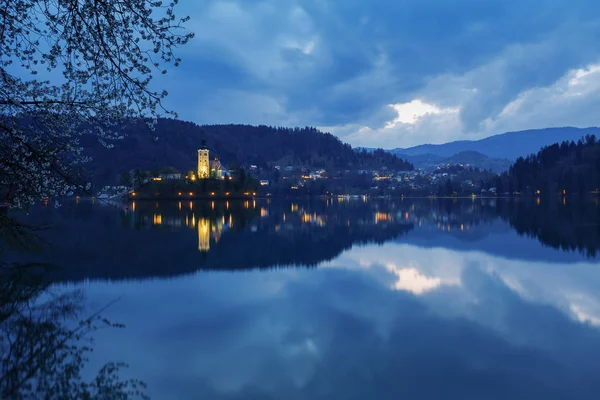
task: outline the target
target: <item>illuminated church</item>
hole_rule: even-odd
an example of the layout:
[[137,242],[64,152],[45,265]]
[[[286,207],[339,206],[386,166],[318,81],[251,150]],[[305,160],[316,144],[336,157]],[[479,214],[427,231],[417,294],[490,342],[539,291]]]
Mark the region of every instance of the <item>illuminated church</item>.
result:
[[206,145],[206,141],[203,139],[200,147],[198,150],[198,158],[197,175],[199,179],[205,179],[210,177],[210,165],[209,150]]
[[230,175],[229,171],[223,166],[216,156],[212,161],[210,159],[209,150],[204,139],[203,139],[200,147],[198,150],[198,158],[197,175],[199,179],[205,179],[209,178],[224,179]]

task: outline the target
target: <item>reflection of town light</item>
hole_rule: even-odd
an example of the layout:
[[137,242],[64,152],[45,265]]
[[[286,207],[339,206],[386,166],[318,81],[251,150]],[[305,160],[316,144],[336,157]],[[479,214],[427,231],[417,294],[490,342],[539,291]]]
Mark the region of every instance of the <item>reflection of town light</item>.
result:
[[[380,222],[389,221],[392,219],[390,213],[376,212],[374,216],[375,222],[375,224],[378,224]],[[409,214],[405,215],[408,216],[408,215]]]
[[214,210],[215,208],[215,204],[213,200],[211,203],[211,209]]
[[192,227],[195,227],[196,225],[195,213],[194,215],[193,213],[192,218]]
[[135,201],[133,202],[132,203],[132,211],[135,211],[136,205]]
[[291,208],[291,212],[296,212],[298,209],[298,205],[296,203],[292,203]]
[[256,202],[257,201],[253,200],[253,209],[256,209]]
[[231,229],[233,226],[232,214],[230,214],[229,217],[229,225]]
[[536,200],[536,205],[540,205],[541,204],[541,200],[538,196]]
[[202,218],[198,220],[198,251],[210,251],[210,220],[206,218]]
[[464,231],[464,224],[461,223],[460,230],[463,231]]
[[162,223],[162,215],[160,214],[154,214],[153,220],[153,224],[156,225],[161,225]]
[[182,202],[178,202],[178,210],[181,211],[182,209]]
[[268,210],[265,208],[261,208],[261,217],[265,217],[268,216]]
[[190,210],[194,209],[193,208],[193,204],[191,200],[189,203]]
[[226,204],[226,209],[229,210],[229,201],[227,201]]

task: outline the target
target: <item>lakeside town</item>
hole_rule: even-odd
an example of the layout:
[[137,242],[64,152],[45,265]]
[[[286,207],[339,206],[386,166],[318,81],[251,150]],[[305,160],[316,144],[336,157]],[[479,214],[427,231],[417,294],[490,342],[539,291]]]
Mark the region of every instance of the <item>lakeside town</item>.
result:
[[140,198],[155,193],[151,196],[169,197],[240,196],[318,196],[322,195],[389,196],[492,196],[511,193],[497,193],[497,188],[490,183],[496,175],[490,171],[467,164],[445,164],[426,169],[399,170],[385,167],[374,169],[337,169],[309,168],[296,165],[277,165],[259,166],[255,164],[227,166],[213,153],[203,140],[198,152],[197,166],[185,173],[171,166],[149,171],[134,169],[121,173],[119,185],[106,185],[99,190],[96,197],[105,199],[119,197]]

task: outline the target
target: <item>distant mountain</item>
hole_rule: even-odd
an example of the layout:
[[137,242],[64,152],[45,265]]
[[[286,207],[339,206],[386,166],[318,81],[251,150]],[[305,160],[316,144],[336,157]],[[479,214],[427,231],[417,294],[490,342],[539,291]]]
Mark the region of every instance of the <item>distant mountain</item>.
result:
[[596,127],[585,128],[565,127],[551,128],[510,132],[474,141],[456,141],[443,144],[428,144],[407,148],[397,148],[390,151],[394,154],[411,156],[429,154],[444,157],[449,157],[464,151],[475,151],[492,158],[508,159],[514,161],[520,156],[525,156],[537,152],[541,147],[565,141],[576,141],[586,135],[591,134],[600,135],[600,128]]
[[413,155],[403,154],[395,154],[399,157],[408,161],[418,168],[426,169],[433,169],[439,166],[450,164],[451,165],[458,165],[471,166],[499,173],[506,171],[510,166],[512,162],[507,159],[491,158],[479,152],[475,151],[467,150],[455,154],[449,157],[445,157],[429,153]]
[[242,125],[206,125],[200,126],[193,123],[171,119],[159,119],[153,132],[142,120],[132,120],[121,130],[125,138],[114,143],[114,148],[108,149],[99,144],[93,137],[83,138],[82,143],[92,160],[86,167],[94,182],[100,184],[116,182],[121,173],[136,168],[148,170],[172,167],[184,172],[195,168],[198,148],[204,138],[213,155],[218,156],[225,165],[254,165],[264,167],[276,165],[332,169],[378,169],[385,166],[389,169],[408,170],[413,168],[411,164],[386,151],[363,152],[354,150],[332,134],[322,132],[313,127],[299,128],[290,128]]
[[467,166],[474,166],[498,173],[508,170],[512,162],[507,159],[489,157],[479,152],[467,150],[457,153],[450,157],[444,159],[439,162],[439,164],[448,164],[452,165],[461,164]]

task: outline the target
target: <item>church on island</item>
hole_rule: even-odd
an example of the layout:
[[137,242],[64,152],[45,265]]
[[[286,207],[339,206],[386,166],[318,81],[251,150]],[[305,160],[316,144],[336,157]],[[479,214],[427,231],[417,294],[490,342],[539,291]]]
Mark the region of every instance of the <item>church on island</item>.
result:
[[210,152],[206,144],[205,138],[203,139],[200,148],[198,149],[197,174],[198,179],[208,179],[210,178],[223,180],[231,176],[230,172],[224,167],[216,156],[211,161],[210,156]]

